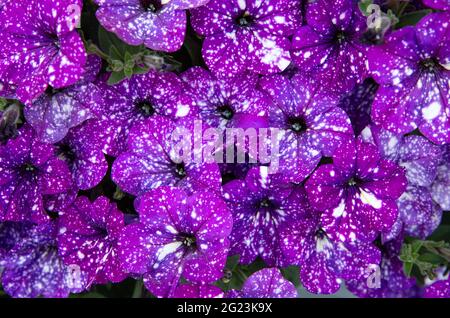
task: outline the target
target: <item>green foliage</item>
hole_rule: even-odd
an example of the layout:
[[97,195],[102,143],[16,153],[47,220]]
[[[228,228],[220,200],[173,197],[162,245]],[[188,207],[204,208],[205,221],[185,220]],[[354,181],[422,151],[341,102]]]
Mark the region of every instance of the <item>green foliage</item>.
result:
[[450,259],[450,243],[443,241],[424,240],[414,239],[406,239],[404,243],[399,257],[401,261],[403,261],[405,274],[409,277],[413,275],[413,271],[416,267],[421,276],[419,279],[422,280],[427,277],[433,280],[436,276],[436,269],[440,268],[444,266],[449,267]]
[[401,16],[397,25],[396,24],[396,28],[399,28],[411,25],[415,25],[425,16],[432,12],[432,10],[430,9],[425,9],[423,10],[407,13]]

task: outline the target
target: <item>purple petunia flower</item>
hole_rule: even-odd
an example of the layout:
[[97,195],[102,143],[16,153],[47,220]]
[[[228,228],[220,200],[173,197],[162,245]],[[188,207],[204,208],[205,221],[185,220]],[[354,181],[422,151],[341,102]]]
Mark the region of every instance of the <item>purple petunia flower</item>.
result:
[[450,211],[450,157],[450,145],[443,146],[443,156],[441,161],[437,169],[437,173],[436,178],[433,183],[431,187],[432,195],[433,199],[438,203],[443,210]]
[[318,0],[307,5],[306,18],[306,25],[301,26],[296,32],[293,37],[291,50],[294,61],[302,72],[320,81],[324,88],[339,92],[346,92],[350,90],[357,84],[362,82],[367,75],[366,64],[366,50],[360,41],[366,29],[366,19],[360,11],[355,0],[339,0],[331,3],[327,0]]
[[399,217],[391,230],[383,236],[388,240],[398,235],[403,230],[407,235],[421,238],[425,238],[434,231],[440,223],[442,212],[433,201],[431,195],[430,186],[437,174],[437,168],[440,162],[442,152],[440,148],[421,136],[413,135],[407,136],[397,135],[393,133],[374,125],[363,129],[361,136],[364,141],[372,143],[377,146],[382,156],[387,159],[392,161],[405,168],[408,182],[408,186],[406,190],[398,200],[397,204],[399,208]]
[[117,156],[125,150],[127,138],[129,132],[133,125],[140,122],[144,119],[157,115],[164,116],[174,121],[185,117],[197,115],[197,110],[192,95],[187,90],[187,86],[173,73],[160,73],[155,71],[151,71],[142,75],[135,75],[130,79],[113,86],[108,85],[106,75],[101,78],[95,83],[103,93],[104,103],[98,107],[98,112],[102,114],[102,122],[105,127],[103,133],[107,141],[105,152],[112,156]]
[[297,291],[294,285],[289,281],[284,278],[278,268],[266,268],[256,272],[249,276],[240,291],[233,290],[228,293],[227,298],[297,298]]
[[374,122],[381,125],[385,128],[399,134],[404,134],[412,131],[417,128],[430,140],[435,143],[442,144],[450,142],[450,101],[450,71],[448,66],[450,62],[450,36],[446,35],[449,31],[447,18],[439,13],[426,16],[414,27],[405,27],[392,33],[386,40],[384,45],[373,47],[369,50],[368,57],[370,70],[375,80],[381,85],[378,91],[372,107],[372,118]]
[[74,84],[83,75],[86,56],[83,42],[75,29],[80,20],[82,0],[62,0],[58,1],[42,0],[30,0],[28,1],[12,1],[7,3],[3,9],[2,15],[6,20],[2,22],[4,26],[0,31],[0,79],[9,85],[17,86],[16,95],[23,103],[29,104],[43,93],[49,85],[57,89]]
[[194,160],[180,160],[175,148],[179,142],[174,140],[175,132],[184,127],[190,134],[191,146],[195,143],[193,139],[195,120],[188,119],[175,123],[170,119],[157,115],[138,124],[129,132],[127,150],[118,157],[112,166],[112,180],[124,191],[136,196],[140,196],[149,190],[162,186],[178,186],[189,192],[204,189],[209,189],[216,192],[220,192],[221,177],[218,165],[214,162],[209,163],[202,160],[199,164]]
[[86,273],[88,286],[98,283],[115,282],[119,282],[127,277],[123,270],[118,255],[118,241],[119,235],[124,226],[124,215],[117,208],[115,204],[110,203],[106,197],[101,197],[90,203],[87,197],[80,196],[71,206],[63,211],[60,221],[59,231],[57,240],[61,256],[66,264],[76,264]]
[[322,156],[332,156],[335,150],[343,143],[353,138],[353,132],[349,118],[341,108],[337,107],[338,99],[333,95],[323,91],[316,81],[297,74],[290,80],[280,75],[275,75],[263,78],[260,82],[261,88],[269,94],[273,101],[273,105],[269,109],[269,126],[282,129],[283,135],[279,143],[279,167],[278,171],[291,181],[298,182],[302,181],[312,172],[319,162]]
[[92,83],[101,67],[101,59],[94,55],[89,55],[86,66],[86,70],[81,79],[73,85],[64,89],[43,95],[31,105],[24,108],[24,114],[27,121],[35,130],[39,139],[44,142],[49,143],[56,143],[65,137],[70,128],[77,126],[88,119],[98,116],[96,110],[103,102],[102,92]]
[[190,87],[197,106],[198,106],[200,118],[212,127],[221,129],[238,127],[243,128],[252,128],[267,127],[267,108],[271,102],[256,87],[258,79],[258,75],[247,72],[230,79],[227,78],[223,79],[218,78],[208,71],[200,67],[193,67],[181,74],[181,79]]
[[300,2],[292,0],[270,0],[262,2],[258,0],[243,0],[237,1],[225,0],[211,0],[206,6],[191,10],[191,23],[196,32],[205,36],[202,50],[202,54],[209,69],[215,74],[221,77],[232,76],[249,70],[255,73],[268,74],[276,73],[285,70],[291,62],[291,57],[289,52],[290,42],[288,38],[301,23]]
[[396,201],[406,189],[407,182],[404,169],[392,162],[381,157],[377,147],[358,138],[355,142],[349,142],[341,145],[333,158],[333,164],[326,164],[319,167],[311,176],[305,185],[311,205],[318,210],[324,211],[321,218],[322,226],[331,237],[345,242],[354,240],[373,241],[379,232],[385,232],[390,230],[398,216],[398,209]]
[[424,298],[450,298],[450,278],[446,278],[448,279],[438,281],[429,286],[428,285],[425,289],[424,295]]
[[6,293],[13,297],[24,298],[31,298],[40,296],[53,298],[58,297],[68,297],[70,292],[80,292],[84,290],[86,281],[84,273],[80,271],[78,267],[74,266],[66,266],[62,261],[58,253],[58,247],[56,243],[57,225],[55,220],[29,229],[26,237],[18,241],[15,245],[6,255],[4,259],[4,269],[2,275],[2,284]]
[[186,15],[185,10],[201,6],[207,3],[210,0],[125,0],[121,1],[113,0],[94,0],[100,7],[97,11],[96,16],[103,27],[109,31],[113,32],[120,38],[127,43],[133,45],[139,45],[144,44],[149,48],[160,51],[173,52],[181,48],[183,43],[186,31]]
[[103,178],[106,174],[108,169],[108,164],[102,150],[104,146],[104,140],[97,134],[101,128],[96,120],[89,120],[81,125],[71,129],[68,133],[67,136],[55,145],[58,156],[67,163],[72,174],[73,182],[76,187],[82,190],[86,190],[95,187]]
[[179,282],[182,277],[190,282],[206,284],[213,282],[222,277],[227,256],[229,243],[228,239],[232,226],[232,217],[225,203],[217,196],[208,192],[197,192],[188,197],[183,190],[169,187],[161,187],[144,194],[138,202],[136,208],[139,214],[139,222],[126,227],[119,240],[120,254],[123,266],[129,273],[144,274],[144,283],[148,290],[158,297],[172,297]]
[[450,2],[447,0],[422,0],[425,5],[432,8],[440,10],[449,11],[450,11]]
[[0,273],[4,258],[7,254],[19,241],[25,237],[30,229],[31,229],[32,225],[31,223],[19,222],[10,222],[8,221],[0,223]]
[[286,183],[279,182],[273,175],[268,175],[268,167],[263,166],[253,168],[248,172],[245,180],[234,180],[224,185],[223,190],[223,196],[233,215],[233,230],[230,236],[231,246],[230,255],[240,255],[240,263],[249,264],[259,256],[268,266],[283,266],[283,261],[278,232],[280,227],[284,224],[303,217],[307,212],[307,198],[302,188]]
[[330,294],[334,293],[339,289],[342,279],[346,280],[361,277],[369,266],[379,264],[381,256],[379,250],[374,246],[369,243],[365,243],[354,241],[346,243],[333,239],[319,222],[317,215],[313,215],[286,225],[280,232],[283,252],[286,258],[287,263],[295,265],[300,265],[300,280],[307,291],[319,294]]
[[[415,279],[406,277],[403,268],[403,263],[398,259],[403,239],[403,235],[398,238],[386,244],[381,246],[382,256],[379,272],[377,272],[377,268],[373,268],[366,271],[365,276],[358,279],[354,279],[347,281],[346,286],[351,292],[359,297],[370,298],[406,298],[417,297],[419,294]],[[378,277],[369,277],[369,275],[381,275]]]
[[367,78],[363,83],[357,85],[348,93],[343,95],[339,102],[338,106],[346,112],[351,121],[353,129],[356,135],[359,135],[363,129],[371,123],[371,106],[376,94],[379,85],[371,78]]
[[176,289],[174,293],[173,298],[224,298],[225,294],[219,287],[213,285],[195,284],[197,285],[191,284],[186,284],[182,285],[179,285]]
[[21,221],[29,221],[40,223],[48,221],[49,217],[45,212],[43,198],[44,195],[55,195],[63,193],[71,187],[71,181],[70,172],[66,163],[62,160],[56,157],[54,147],[49,144],[44,144],[37,140],[35,132],[30,126],[26,125],[19,130],[18,136],[15,139],[9,140],[7,144],[0,147],[0,220]]

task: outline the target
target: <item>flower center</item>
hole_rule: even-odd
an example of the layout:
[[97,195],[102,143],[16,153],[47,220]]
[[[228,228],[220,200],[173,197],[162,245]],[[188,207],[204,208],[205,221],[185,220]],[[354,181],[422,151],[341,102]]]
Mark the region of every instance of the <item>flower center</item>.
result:
[[23,173],[28,174],[32,174],[36,172],[37,171],[37,167],[30,163],[25,163],[20,167],[20,171]]
[[429,58],[421,61],[420,60],[420,65],[423,71],[433,72],[436,69],[439,64],[439,62],[434,58]]
[[187,175],[186,170],[184,163],[180,163],[175,165],[175,174],[178,178],[182,179],[183,178]]
[[363,179],[362,181],[361,179],[357,177],[353,177],[349,179],[347,183],[349,187],[359,186],[363,183]]
[[267,198],[263,198],[259,203],[259,207],[262,208],[268,209],[269,208],[273,208],[274,206],[273,202],[268,198],[266,197]]
[[76,157],[75,153],[71,146],[70,145],[66,143],[63,143],[58,146],[57,153],[59,158],[69,163],[73,163],[75,161]]
[[251,16],[250,16],[249,12],[245,11],[245,12],[238,16],[235,20],[236,25],[237,25],[240,27],[247,27],[254,23],[254,18]]
[[218,106],[217,110],[222,118],[223,118],[227,120],[233,119],[232,118],[234,114],[233,109],[228,105]]
[[143,7],[145,11],[150,12],[156,13],[157,12],[163,7],[162,2],[163,1],[157,0],[140,0],[140,3],[142,7]]
[[339,44],[341,44],[345,42],[347,37],[346,33],[343,31],[337,31],[335,34],[335,41]]
[[150,102],[146,100],[141,100],[143,101],[138,101],[135,105],[135,106],[142,115],[146,118],[154,115],[156,111],[155,110],[153,106]]
[[288,125],[290,129],[296,133],[300,133],[306,131],[307,127],[304,119],[300,117],[292,117],[288,119]]
[[196,240],[194,236],[187,236],[186,238],[185,236],[182,242],[184,246],[185,245],[187,247],[194,247],[196,243]]

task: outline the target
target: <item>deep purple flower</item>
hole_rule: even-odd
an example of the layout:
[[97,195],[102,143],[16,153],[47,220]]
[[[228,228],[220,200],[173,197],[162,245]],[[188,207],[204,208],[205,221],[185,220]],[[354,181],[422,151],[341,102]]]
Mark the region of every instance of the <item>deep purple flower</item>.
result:
[[210,0],[127,0],[120,1],[113,0],[94,0],[100,7],[97,11],[96,16],[103,27],[109,31],[113,32],[120,38],[127,43],[133,45],[139,45],[144,44],[151,49],[159,51],[171,52],[179,50],[183,43],[186,31],[186,15],[185,10],[204,5]]
[[98,283],[115,282],[119,282],[127,277],[123,270],[118,255],[118,241],[119,235],[124,226],[124,215],[117,209],[116,205],[112,203],[105,197],[101,197],[90,203],[87,197],[80,196],[70,207],[64,210],[60,219],[60,223],[58,237],[58,245],[60,252],[65,264],[77,264],[87,276],[88,286]]
[[240,291],[230,291],[227,296],[229,298],[297,298],[297,291],[294,285],[289,281],[284,278],[278,268],[266,268],[256,272],[249,276]]
[[431,188],[432,194],[433,199],[438,203],[443,210],[450,211],[450,158],[450,146],[447,145],[443,147],[444,154],[440,163],[437,169],[437,173],[436,178],[433,183]]
[[232,226],[232,218],[225,203],[216,195],[209,192],[197,192],[188,197],[183,190],[169,187],[161,187],[147,193],[141,197],[136,207],[139,214],[139,222],[128,225],[122,233],[119,243],[121,260],[124,267],[129,273],[144,274],[144,285],[155,295],[161,297],[172,297],[179,281],[183,278],[190,282],[207,284],[215,281],[224,275],[222,271],[226,261],[229,243],[228,239]]
[[371,244],[354,241],[345,243],[341,241],[333,239],[319,222],[316,214],[293,223],[289,224],[280,231],[283,252],[286,258],[287,263],[300,266],[300,280],[307,291],[319,294],[331,294],[336,292],[340,287],[343,278],[345,280],[361,277],[369,266],[379,264],[381,256],[379,250]]
[[403,268],[403,264],[398,257],[404,236],[400,236],[399,238],[386,244],[381,246],[382,256],[381,263],[379,269],[375,267],[367,269],[363,277],[347,281],[346,286],[351,292],[359,297],[368,298],[409,298],[418,296],[418,287],[414,278],[410,278],[406,277]]
[[12,1],[7,3],[3,9],[2,15],[6,20],[2,22],[4,26],[0,31],[0,79],[8,84],[17,86],[16,95],[23,103],[29,104],[43,93],[49,84],[54,88],[62,88],[73,84],[83,75],[86,56],[83,42],[75,29],[80,20],[82,0],[62,0],[58,1],[44,0],[30,0],[28,1]]
[[73,182],[76,187],[82,190],[86,190],[95,187],[105,176],[108,169],[108,164],[102,151],[104,144],[104,139],[99,136],[98,131],[102,128],[96,120],[89,120],[81,125],[71,129],[65,138],[55,144],[57,155],[67,163],[72,174]]
[[440,10],[449,11],[450,11],[450,2],[447,0],[422,0],[425,5],[432,8]]
[[381,46],[372,47],[368,53],[369,67],[374,79],[381,85],[378,91],[372,107],[372,118],[374,122],[395,133],[404,134],[412,131],[417,128],[429,139],[435,143],[442,144],[450,142],[450,101],[450,71],[448,66],[450,62],[450,36],[446,35],[449,29],[448,19],[441,14],[431,14],[422,19],[415,27],[405,27],[392,33]]
[[192,25],[196,32],[205,36],[202,50],[202,54],[209,69],[220,77],[231,76],[250,70],[255,73],[268,74],[275,73],[285,70],[291,62],[289,50],[290,42],[288,38],[300,24],[300,4],[294,0],[270,0],[266,1],[252,0],[233,1],[229,0],[211,0],[206,6],[191,10],[191,19]]
[[425,288],[424,298],[450,298],[450,278],[445,279],[447,280],[441,280],[436,282],[429,286]]
[[11,222],[8,221],[0,223],[0,269],[2,266],[3,260],[7,253],[22,239],[27,235],[33,224],[26,222]]
[[245,180],[234,180],[224,185],[223,190],[223,196],[233,216],[233,230],[230,236],[231,246],[230,255],[240,255],[240,262],[244,264],[250,264],[259,256],[268,266],[283,266],[283,261],[278,232],[280,227],[284,224],[303,217],[308,212],[307,199],[303,189],[288,183],[281,183],[268,174],[268,167],[262,166],[250,169]]
[[0,147],[0,220],[21,221],[29,221],[41,223],[49,220],[49,216],[45,213],[43,199],[43,195],[54,195],[63,193],[69,189],[71,185],[71,181],[70,172],[66,163],[62,160],[56,157],[55,149],[52,145],[42,143],[37,140],[35,132],[30,126],[24,125],[20,130],[16,138],[8,141],[6,145]]
[[305,185],[311,205],[319,210],[324,211],[321,218],[322,226],[331,238],[346,242],[358,239],[369,242],[373,240],[379,232],[385,232],[390,230],[398,216],[398,209],[396,201],[406,189],[407,182],[404,169],[392,162],[381,157],[377,147],[358,138],[355,142],[349,142],[341,145],[333,158],[333,164],[326,164],[319,167],[312,175]]
[[178,145],[179,141],[173,139],[174,133],[183,127],[191,134],[190,138],[192,147],[194,147],[194,120],[188,119],[175,123],[169,119],[159,115],[148,119],[133,127],[128,136],[127,150],[118,157],[112,166],[112,180],[124,191],[134,195],[139,196],[152,189],[162,186],[178,186],[189,192],[204,189],[209,189],[216,192],[220,191],[221,177],[217,163],[213,162],[209,163],[202,161],[198,164],[192,157],[195,149],[189,149],[191,156],[190,161],[180,160],[174,147]]
[[173,298],[224,298],[224,292],[218,287],[213,285],[197,284],[182,284],[184,285],[179,285],[176,289],[174,293]]
[[223,79],[218,78],[208,71],[200,67],[192,67],[181,75],[182,79],[190,88],[199,111],[200,118],[212,127],[221,129],[238,127],[246,129],[250,127],[257,128],[267,126],[267,111],[270,101],[256,87],[258,79],[258,75],[247,72],[230,79],[227,78]]
[[363,83],[357,85],[348,93],[343,95],[339,102],[338,106],[342,108],[348,115],[351,121],[353,129],[356,135],[359,135],[362,130],[371,123],[371,106],[376,94],[379,85],[371,78],[367,78]]
[[279,147],[279,155],[280,159],[278,172],[282,174],[291,181],[299,182],[306,178],[318,164],[322,156],[332,156],[337,148],[343,143],[353,138],[353,132],[349,118],[341,108],[337,107],[338,99],[333,95],[325,91],[320,87],[318,82],[300,75],[296,75],[290,80],[280,75],[273,75],[262,79],[260,83],[262,90],[267,91],[273,101],[273,105],[269,109],[269,127],[274,127],[282,129],[283,135]]
[[398,135],[374,125],[372,125],[362,131],[361,136],[364,141],[369,142],[377,146],[382,156],[387,159],[392,161],[405,168],[408,185],[407,189],[398,200],[397,204],[399,208],[399,216],[396,222],[390,231],[383,237],[388,240],[398,235],[403,230],[407,235],[417,237],[424,239],[433,232],[440,223],[442,212],[433,201],[431,195],[430,186],[437,174],[437,168],[441,160],[442,154],[440,147],[433,144],[423,137],[415,135],[406,136]]
[[323,88],[340,92],[346,92],[350,90],[357,84],[362,82],[367,74],[365,49],[361,44],[360,40],[366,29],[366,20],[358,8],[357,1],[351,0],[339,0],[331,3],[327,0],[318,0],[307,5],[306,18],[306,25],[301,26],[293,36],[291,52],[294,60],[301,72],[313,77],[322,83]]
[[192,95],[187,92],[187,86],[173,73],[160,73],[155,71],[151,71],[142,75],[136,75],[131,78],[113,86],[107,85],[107,74],[100,79],[95,83],[103,93],[104,103],[98,107],[98,112],[102,114],[102,119],[104,127],[103,133],[107,139],[106,152],[112,156],[117,156],[125,150],[126,143],[128,134],[133,125],[140,122],[144,119],[157,115],[165,116],[174,121],[189,116],[193,116],[197,114],[197,110]]
[[70,292],[80,292],[84,290],[86,281],[84,273],[80,271],[78,267],[72,266],[66,266],[63,262],[58,253],[58,247],[56,242],[57,226],[56,222],[52,221],[29,229],[26,237],[20,240],[7,254],[4,260],[4,269],[2,275],[2,285],[6,293],[13,297],[24,298],[29,298],[41,296],[54,298],[57,297],[67,297]]
[[89,55],[86,65],[86,70],[80,80],[73,85],[64,89],[44,94],[30,106],[24,108],[24,114],[27,121],[35,130],[39,139],[44,142],[51,143],[56,143],[65,137],[70,128],[77,126],[86,120],[97,116],[96,110],[103,102],[102,92],[92,82],[95,78],[101,67],[101,59],[94,55]]

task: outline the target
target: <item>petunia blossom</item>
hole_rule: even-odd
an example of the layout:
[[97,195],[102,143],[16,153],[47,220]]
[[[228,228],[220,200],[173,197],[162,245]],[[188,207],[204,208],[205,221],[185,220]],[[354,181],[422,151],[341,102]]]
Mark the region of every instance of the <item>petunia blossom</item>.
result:
[[61,0],[57,1],[45,0],[30,0],[28,1],[10,1],[3,8],[2,17],[4,17],[3,26],[0,31],[0,80],[7,84],[16,86],[16,94],[18,99],[28,105],[42,94],[48,86],[58,89],[71,85],[78,81],[83,74],[86,61],[86,54],[83,42],[76,30],[81,17],[82,0]]
[[181,48],[185,37],[187,20],[185,11],[205,4],[210,0],[125,0],[121,1],[113,0],[94,0],[100,6],[96,13],[96,16],[102,26],[109,31],[114,32],[117,36],[130,45],[138,45],[145,44],[148,48],[159,51],[172,52],[176,51]]
[[222,277],[227,256],[229,243],[228,239],[232,226],[232,217],[226,205],[218,195],[204,191],[197,192],[190,196],[180,189],[168,187],[160,187],[145,194],[138,202],[136,209],[139,214],[139,222],[128,225],[122,233],[119,242],[121,260],[125,270],[131,273],[143,275],[146,288],[155,295],[159,297],[172,297],[181,278],[193,283],[211,283]]
[[202,55],[208,68],[219,77],[230,77],[248,70],[255,73],[266,74],[277,73],[286,69],[291,61],[289,37],[301,23],[300,2],[292,0],[270,0],[262,2],[258,0],[244,0],[240,1],[224,0],[211,0],[206,6],[191,10],[191,22],[195,31],[205,37],[202,49]]

